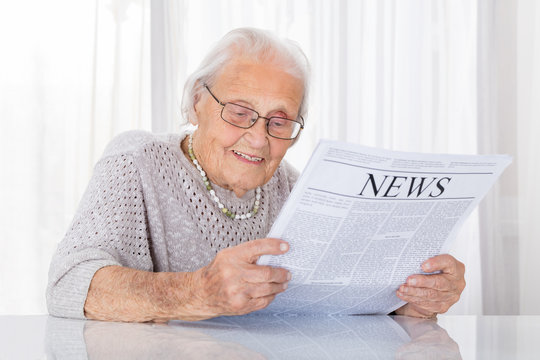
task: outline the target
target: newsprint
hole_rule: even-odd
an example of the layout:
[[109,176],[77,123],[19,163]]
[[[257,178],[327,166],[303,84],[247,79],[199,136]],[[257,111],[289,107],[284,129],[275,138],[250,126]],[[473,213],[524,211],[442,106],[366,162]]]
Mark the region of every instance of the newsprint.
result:
[[462,224],[495,182],[505,167],[511,163],[511,157],[506,155],[459,155],[395,152],[341,142],[321,140],[268,235],[288,241],[290,245],[289,253],[281,256],[262,256],[257,263],[281,267],[291,270],[292,277],[287,290],[279,295],[262,313],[376,314],[388,313],[405,304],[394,294],[398,287],[413,273],[421,273],[420,264],[434,255],[447,252]]

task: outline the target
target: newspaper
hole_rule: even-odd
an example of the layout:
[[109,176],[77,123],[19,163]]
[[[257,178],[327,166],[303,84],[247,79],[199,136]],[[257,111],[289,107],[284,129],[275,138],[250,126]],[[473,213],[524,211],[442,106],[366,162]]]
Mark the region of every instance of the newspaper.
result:
[[394,294],[410,274],[423,273],[420,266],[425,260],[438,254],[447,252],[460,227],[512,159],[506,155],[458,155],[413,153],[389,151],[336,141],[321,140],[267,236],[286,240],[290,245],[290,251],[280,256],[265,255],[259,259],[258,264],[287,268],[291,272],[292,278],[286,291],[278,295],[270,305],[257,313],[297,313],[356,314],[386,314],[406,304]]

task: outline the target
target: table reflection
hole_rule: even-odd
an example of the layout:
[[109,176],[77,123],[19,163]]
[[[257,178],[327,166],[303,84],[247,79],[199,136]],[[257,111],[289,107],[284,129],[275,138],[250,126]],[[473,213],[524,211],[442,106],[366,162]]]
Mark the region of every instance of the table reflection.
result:
[[225,317],[196,322],[172,321],[166,324],[142,323],[121,323],[73,320],[49,317],[47,321],[46,338],[47,354],[49,358],[129,359],[168,358],[197,359],[215,358],[226,359],[348,359],[352,358],[373,359],[397,358],[404,359],[428,358],[461,359],[458,345],[436,321],[396,316],[346,316],[340,317],[274,316],[249,315],[238,317]]

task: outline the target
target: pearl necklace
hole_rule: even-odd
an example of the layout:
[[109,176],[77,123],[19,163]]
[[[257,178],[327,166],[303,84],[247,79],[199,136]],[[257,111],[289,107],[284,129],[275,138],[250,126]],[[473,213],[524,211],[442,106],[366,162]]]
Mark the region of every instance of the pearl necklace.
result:
[[198,170],[206,187],[210,194],[212,199],[218,206],[225,215],[232,219],[238,219],[242,220],[251,218],[253,216],[258,212],[259,208],[260,201],[261,195],[261,189],[259,185],[255,191],[256,192],[254,204],[252,209],[250,212],[243,214],[237,214],[233,213],[227,208],[223,205],[213,189],[209,180],[207,177],[205,172],[202,167],[199,163],[195,156],[192,146],[192,135],[189,135],[188,142],[188,153],[191,160]]

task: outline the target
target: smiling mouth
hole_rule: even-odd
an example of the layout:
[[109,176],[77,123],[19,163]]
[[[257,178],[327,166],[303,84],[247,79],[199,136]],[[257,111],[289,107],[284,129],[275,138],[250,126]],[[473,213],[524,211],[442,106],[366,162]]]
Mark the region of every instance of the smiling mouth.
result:
[[239,152],[235,150],[232,150],[234,154],[244,159],[254,162],[260,162],[265,159],[260,157],[252,156]]

